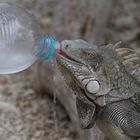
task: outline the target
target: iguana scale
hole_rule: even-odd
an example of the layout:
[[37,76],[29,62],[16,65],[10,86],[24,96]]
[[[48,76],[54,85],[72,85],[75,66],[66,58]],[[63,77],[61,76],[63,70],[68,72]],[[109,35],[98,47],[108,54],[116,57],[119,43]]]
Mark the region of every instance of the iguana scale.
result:
[[90,44],[82,40],[66,40],[61,43],[61,48],[60,52],[57,57],[57,62],[61,72],[65,76],[66,82],[72,89],[76,95],[77,110],[78,112],[81,125],[84,128],[91,128],[96,122],[98,126],[103,132],[110,140],[138,140],[140,137],[140,64],[139,66],[140,58],[133,50],[125,48],[120,48],[116,45],[110,45],[98,46]]

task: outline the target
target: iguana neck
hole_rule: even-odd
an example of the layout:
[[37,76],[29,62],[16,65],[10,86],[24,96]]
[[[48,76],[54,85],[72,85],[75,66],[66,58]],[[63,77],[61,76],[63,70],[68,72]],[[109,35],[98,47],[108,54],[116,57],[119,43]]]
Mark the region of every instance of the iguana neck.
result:
[[131,88],[136,89],[140,88],[139,87],[139,85],[137,83],[136,79],[133,78],[126,70],[124,66],[120,63],[119,64],[114,62],[113,63],[109,63],[105,65],[105,72],[107,77],[106,77],[108,81],[109,79],[112,90],[113,89],[122,89],[126,90],[126,89],[130,90]]

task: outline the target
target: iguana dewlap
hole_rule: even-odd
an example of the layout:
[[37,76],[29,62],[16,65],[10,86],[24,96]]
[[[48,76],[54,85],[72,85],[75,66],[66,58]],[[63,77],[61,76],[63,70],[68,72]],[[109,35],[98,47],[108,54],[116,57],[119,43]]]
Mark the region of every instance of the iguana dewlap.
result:
[[66,80],[66,82],[72,89],[75,93],[77,97],[77,109],[79,116],[80,121],[83,128],[89,128],[93,126],[96,121],[99,127],[105,134],[110,140],[137,140],[140,136],[140,65],[139,67],[140,60],[139,56],[131,49],[123,48],[119,48],[114,45],[108,45],[97,47],[99,46],[88,44],[87,42],[80,40],[69,40],[61,42],[61,48],[60,53],[57,58],[57,61],[59,68]]

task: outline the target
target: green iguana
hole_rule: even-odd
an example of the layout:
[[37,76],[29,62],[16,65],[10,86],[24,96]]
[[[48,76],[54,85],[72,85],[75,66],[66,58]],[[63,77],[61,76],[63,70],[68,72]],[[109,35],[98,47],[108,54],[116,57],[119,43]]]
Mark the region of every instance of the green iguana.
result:
[[118,45],[112,45],[98,46],[89,44],[82,40],[66,40],[61,43],[61,47],[60,52],[57,57],[57,62],[61,72],[65,78],[67,83],[75,93],[77,98],[76,101],[79,118],[82,128],[91,128],[96,122],[98,126],[107,137],[111,140],[138,140],[140,137],[140,65],[139,67],[140,58],[133,50],[125,48],[119,48]]

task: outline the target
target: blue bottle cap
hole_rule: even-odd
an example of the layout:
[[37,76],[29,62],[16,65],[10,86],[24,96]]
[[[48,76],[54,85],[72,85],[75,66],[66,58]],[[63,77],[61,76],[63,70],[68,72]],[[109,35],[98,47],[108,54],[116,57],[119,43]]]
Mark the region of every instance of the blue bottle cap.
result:
[[57,41],[56,40],[53,36],[49,36],[43,35],[41,40],[37,49],[36,54],[39,59],[46,60],[47,61],[51,59],[55,51],[55,45]]

